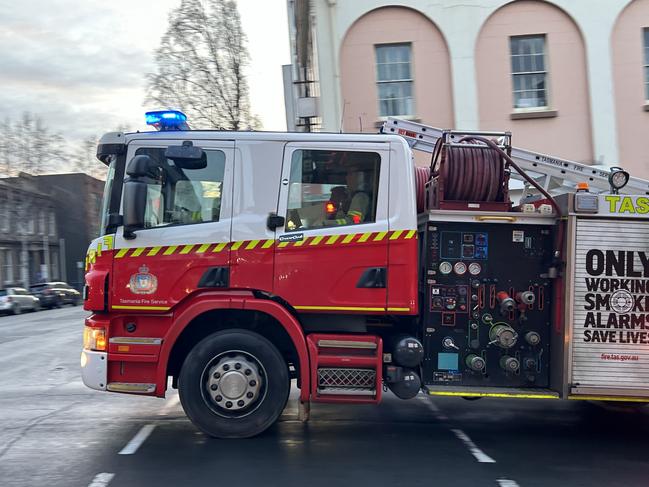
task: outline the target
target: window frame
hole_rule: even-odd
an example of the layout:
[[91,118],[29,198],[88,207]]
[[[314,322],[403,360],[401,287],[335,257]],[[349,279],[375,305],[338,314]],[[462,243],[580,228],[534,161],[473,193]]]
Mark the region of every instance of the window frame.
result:
[[[378,113],[379,119],[384,120],[390,117],[397,117],[414,118],[416,113],[415,104],[413,66],[413,47],[412,42],[400,42],[396,43],[386,43],[374,44],[375,80],[377,91]],[[380,86],[394,83],[410,84],[410,103],[411,113],[382,114],[381,105],[382,100],[404,100],[404,104],[408,98],[381,98],[380,93]],[[378,58],[378,53],[379,49],[393,47],[408,47],[408,62],[379,63]],[[394,65],[396,64],[408,64],[410,77],[397,79],[380,79],[380,74],[379,65]]]
[[[317,149],[299,148],[292,151],[290,159],[287,163],[290,165],[289,170],[287,201],[287,205],[285,217],[284,233],[289,234],[306,231],[337,228],[352,227],[357,227],[364,225],[373,224],[377,222],[378,205],[382,170],[382,158],[379,152],[373,151],[351,150],[347,148],[323,149]],[[292,185],[297,182],[292,180],[294,158],[298,152],[307,152],[309,151],[336,152],[352,152],[366,154],[372,154],[377,156],[377,160],[373,163],[375,167],[373,178],[376,184],[372,189],[372,198],[370,201],[370,207],[373,217],[371,221],[365,221],[357,223],[351,223],[324,225],[312,227],[291,229],[288,228],[290,207],[290,201]],[[307,183],[303,180],[298,183],[301,185],[301,197],[305,196],[303,186],[306,184],[315,184],[313,183]],[[328,184],[333,185],[332,183],[314,183],[317,184]],[[301,198],[302,205],[305,199]],[[342,186],[340,183],[334,186]],[[305,209],[304,205],[300,209]]]
[[[217,220],[210,220],[198,222],[180,223],[168,223],[161,225],[141,228],[137,230],[137,232],[155,230],[161,230],[171,228],[182,227],[190,225],[194,226],[196,225],[213,224],[220,223],[223,219],[223,196],[225,193],[224,188],[228,175],[228,151],[226,148],[212,147],[200,147],[206,152],[219,151],[223,156],[223,180],[220,182],[221,186],[220,190],[221,194],[220,200],[219,216]],[[131,157],[138,155],[138,151],[145,149],[165,150],[168,145],[172,145],[175,143],[172,142],[163,146],[146,145],[135,147]],[[230,215],[226,218],[229,219]]]
[[[550,88],[549,83],[550,77],[548,60],[547,37],[547,33],[538,33],[536,34],[513,35],[509,36],[509,61],[511,85],[512,104],[512,108],[515,113],[551,111],[551,107]],[[522,54],[514,54],[513,49],[513,41],[523,39],[534,39],[537,38],[542,39],[542,46],[543,70],[527,71],[514,71],[513,61],[513,57],[538,56],[538,53]],[[531,76],[543,74],[545,105],[541,105],[526,107],[516,107],[517,102],[516,93],[532,92],[540,92],[537,89],[529,90],[524,89],[516,90],[516,77]]]

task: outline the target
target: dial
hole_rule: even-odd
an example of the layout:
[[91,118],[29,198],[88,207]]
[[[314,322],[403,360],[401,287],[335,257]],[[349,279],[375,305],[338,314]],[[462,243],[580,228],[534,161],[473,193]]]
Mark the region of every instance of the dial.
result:
[[460,275],[464,275],[467,271],[467,267],[465,263],[461,262],[456,262],[453,268],[456,274]]
[[440,272],[445,275],[450,274],[453,269],[453,267],[451,263],[445,261],[440,263],[439,268]]
[[469,265],[468,269],[470,274],[474,276],[479,275],[482,270],[481,266],[479,263],[475,262],[470,264]]

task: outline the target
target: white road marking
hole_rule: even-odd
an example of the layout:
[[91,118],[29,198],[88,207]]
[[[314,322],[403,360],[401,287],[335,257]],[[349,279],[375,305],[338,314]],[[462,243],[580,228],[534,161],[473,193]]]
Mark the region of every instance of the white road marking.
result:
[[520,487],[518,483],[512,480],[506,479],[497,479],[497,484],[498,482],[499,487]]
[[477,446],[462,430],[456,429],[452,429],[453,433],[461,440],[477,460],[482,463],[496,463],[495,460],[490,457],[477,447]]
[[152,432],[155,428],[156,424],[147,424],[141,428],[138,432],[131,440],[119,453],[121,455],[127,455],[134,454],[144,442]]
[[173,395],[175,396],[172,396],[168,399],[163,407],[158,414],[158,415],[162,416],[167,415],[170,411],[172,409],[178,405],[179,401],[179,396],[177,395]]
[[104,487],[108,485],[115,475],[114,473],[98,473],[94,478],[88,487]]
[[432,400],[428,395],[419,395],[419,399],[426,404],[428,408],[432,411],[435,417],[440,421],[447,421],[448,417],[440,411],[441,410]]

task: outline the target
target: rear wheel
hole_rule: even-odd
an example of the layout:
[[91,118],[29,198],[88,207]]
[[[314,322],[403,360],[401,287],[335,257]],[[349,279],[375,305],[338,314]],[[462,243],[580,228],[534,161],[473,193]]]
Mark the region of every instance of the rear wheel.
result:
[[263,336],[247,330],[227,330],[210,335],[197,344],[186,358],[179,375],[179,394],[182,405],[187,415],[196,426],[209,435],[218,438],[245,438],[255,436],[270,427],[282,413],[288,398],[290,383],[287,364],[275,346]]

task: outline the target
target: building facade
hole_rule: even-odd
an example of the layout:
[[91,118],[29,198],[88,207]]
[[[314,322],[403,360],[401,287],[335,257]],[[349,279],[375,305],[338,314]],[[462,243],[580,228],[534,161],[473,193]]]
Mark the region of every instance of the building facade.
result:
[[0,179],[0,288],[15,285],[25,287],[38,282],[57,280],[65,281],[79,289],[83,286],[83,266],[88,245],[99,233],[99,218],[104,182],[81,173],[44,175],[35,176],[21,173],[16,177]]
[[[473,2],[410,0],[395,2],[380,0],[288,0],[291,49],[294,117],[288,120],[289,130],[321,129],[325,131],[374,132],[389,115],[407,118],[442,128],[512,131],[514,145],[589,164],[622,165],[635,176],[649,178],[649,155],[642,137],[649,132],[649,0],[478,0]],[[311,109],[301,113],[300,106],[307,106]]]

